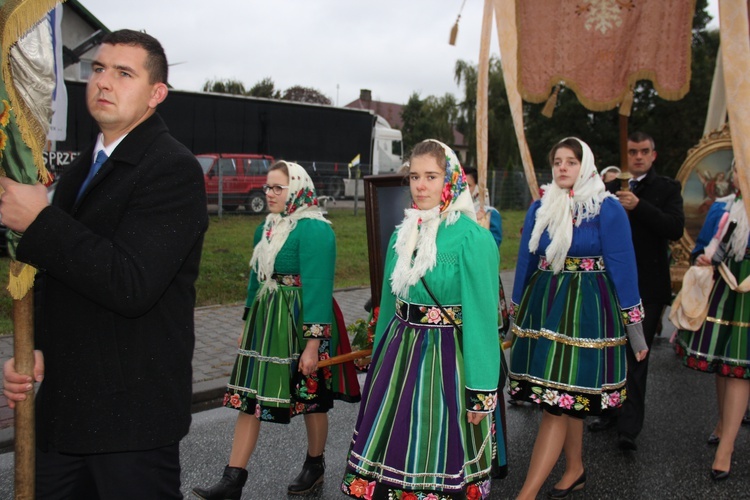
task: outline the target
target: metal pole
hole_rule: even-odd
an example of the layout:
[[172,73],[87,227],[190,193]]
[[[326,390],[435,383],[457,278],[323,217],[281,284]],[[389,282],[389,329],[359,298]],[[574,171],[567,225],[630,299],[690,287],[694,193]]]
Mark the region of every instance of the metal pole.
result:
[[360,175],[360,166],[358,165],[357,164],[355,177],[354,198],[354,215],[357,216],[358,212],[358,184],[361,176]]
[[629,190],[629,180],[633,177],[628,171],[628,155],[627,151],[628,133],[628,116],[622,115],[620,113],[618,122],[619,126],[620,158],[620,164],[621,172],[617,177],[620,181],[620,190]]
[[221,158],[217,159],[218,181],[218,216],[221,221],[223,213],[223,171],[221,162]]

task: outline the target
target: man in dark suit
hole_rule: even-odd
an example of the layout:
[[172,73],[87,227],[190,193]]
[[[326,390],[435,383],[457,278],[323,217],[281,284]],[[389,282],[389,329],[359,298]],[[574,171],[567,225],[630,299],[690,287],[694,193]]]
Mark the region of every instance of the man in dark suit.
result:
[[[155,109],[167,96],[167,61],[159,41],[143,33],[123,29],[105,36],[95,58],[87,88],[87,107],[101,129],[95,144],[82,153],[60,179],[51,205],[44,186],[20,184],[1,178],[0,215],[4,224],[23,235],[17,249],[17,259],[39,268],[35,286],[35,339],[38,349],[33,378],[41,383],[36,400],[37,445],[36,498],[127,498],[150,499],[180,498],[179,442],[188,432],[190,420],[195,291],[204,234],[208,223],[202,171],[193,154],[171,136]],[[34,381],[16,372],[12,359],[4,367],[4,392],[12,405],[25,398]]]
[[[684,229],[684,217],[680,183],[672,179],[658,175],[652,167],[657,155],[653,138],[643,132],[634,132],[627,138],[628,170],[632,176],[630,190],[621,190],[619,179],[608,183],[606,189],[615,193],[628,214],[637,263],[639,288],[645,312],[644,333],[647,344],[650,350],[665,307],[671,302],[672,295],[669,262],[669,241],[680,239]],[[648,358],[638,363],[630,348],[627,352],[627,397],[617,417],[594,419],[587,428],[592,431],[600,431],[616,425],[618,432],[618,445],[622,450],[635,451],[637,446],[635,441],[643,426],[645,411],[646,382],[648,369]]]

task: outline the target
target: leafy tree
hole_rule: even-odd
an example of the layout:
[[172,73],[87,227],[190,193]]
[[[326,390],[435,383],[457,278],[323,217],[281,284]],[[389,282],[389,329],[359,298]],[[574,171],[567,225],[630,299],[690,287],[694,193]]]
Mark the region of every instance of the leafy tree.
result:
[[478,68],[467,61],[459,60],[455,64],[454,77],[459,86],[463,80],[464,86],[464,98],[459,104],[459,115],[457,123],[457,128],[464,136],[468,149],[466,161],[466,165],[476,165],[476,124],[477,88]]
[[275,84],[271,77],[266,77],[253,85],[247,93],[249,96],[273,99],[280,99],[281,96],[279,91],[275,89]]
[[318,104],[331,105],[332,103],[331,99],[326,96],[319,91],[313,88],[297,85],[287,89],[282,95],[281,99],[284,100],[308,103],[314,103]]
[[212,92],[229,94],[240,95],[245,95],[246,93],[245,88],[243,83],[236,80],[229,79],[223,80],[215,79],[217,80],[207,80],[202,89],[205,92]]
[[521,165],[521,159],[512,118],[500,60],[496,58],[490,59],[488,91],[489,100],[488,111],[488,124],[493,124],[488,130],[488,170],[503,169],[510,165]]
[[423,103],[418,93],[414,92],[411,95],[407,103],[402,109],[402,124],[403,148],[407,156],[415,144],[427,137],[427,122],[422,120],[423,115],[422,111],[423,107]]
[[[500,59],[492,57],[489,62],[488,87],[488,170],[505,168],[509,165],[520,165],[520,155],[511,116]],[[478,67],[460,59],[456,64],[454,73],[456,81],[459,85],[463,82],[464,86],[464,100],[458,104],[460,112],[457,122],[457,128],[464,136],[468,145],[467,164],[476,165],[476,116]]]
[[525,125],[526,137],[536,170],[544,170],[549,168],[547,155],[553,144],[568,136],[576,136],[590,144],[594,153],[597,166],[619,165],[619,135],[617,110],[596,113],[588,110],[581,105],[573,91],[563,86],[558,95],[557,104],[552,118],[547,118],[540,114],[545,103],[524,105]]
[[206,81],[203,87],[203,91],[239,95],[245,95],[264,98],[288,100],[297,102],[312,103],[328,105],[332,104],[332,100],[316,89],[299,85],[288,88],[283,94],[275,88],[275,84],[271,77],[267,77],[254,84],[247,92],[243,83],[232,79],[221,80],[219,79]]
[[408,154],[414,145],[425,139],[432,138],[436,139],[451,145],[454,141],[453,129],[457,120],[458,110],[455,97],[450,94],[446,94],[442,97],[429,96],[423,100],[418,93],[413,93],[402,110],[402,118],[403,124],[402,128],[404,151]]

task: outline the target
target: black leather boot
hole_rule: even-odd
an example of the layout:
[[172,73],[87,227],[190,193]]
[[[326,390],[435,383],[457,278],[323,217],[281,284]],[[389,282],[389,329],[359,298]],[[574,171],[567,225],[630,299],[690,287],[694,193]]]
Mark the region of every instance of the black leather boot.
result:
[[208,488],[203,488],[197,487],[192,490],[193,494],[202,499],[207,500],[238,500],[241,498],[242,490],[247,480],[248,472],[246,469],[242,468],[226,466],[222,477],[218,483]]
[[288,493],[294,495],[303,495],[311,491],[324,481],[325,463],[323,454],[317,457],[311,457],[308,453],[300,473],[288,487]]

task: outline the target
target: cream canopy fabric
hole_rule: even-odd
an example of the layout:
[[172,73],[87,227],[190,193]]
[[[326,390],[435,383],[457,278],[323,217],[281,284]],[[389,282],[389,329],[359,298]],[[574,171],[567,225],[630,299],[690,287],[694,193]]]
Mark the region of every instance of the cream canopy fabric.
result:
[[[748,27],[748,2],[735,0],[719,0],[720,34],[727,106],[732,136],[738,138],[750,137],[750,70],[750,31]],[[750,140],[733,140],[732,145],[738,173],[740,188],[743,193],[750,193],[750,181],[748,171],[750,164]],[[750,213],[750,196],[744,196],[745,209]]]

